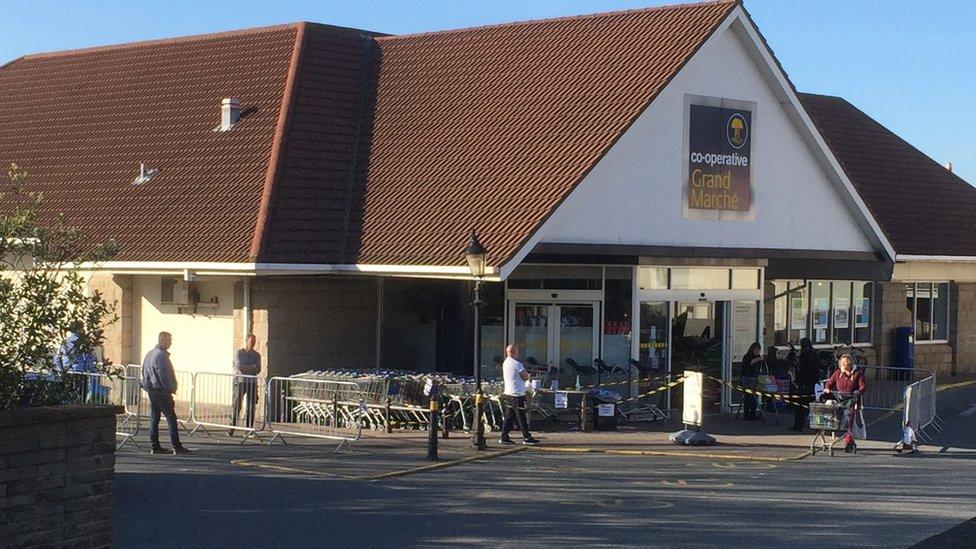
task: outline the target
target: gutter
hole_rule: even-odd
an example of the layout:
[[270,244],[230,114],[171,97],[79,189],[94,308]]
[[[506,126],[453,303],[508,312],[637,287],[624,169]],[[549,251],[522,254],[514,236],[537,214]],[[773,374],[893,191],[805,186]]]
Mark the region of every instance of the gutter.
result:
[[957,263],[976,263],[976,256],[963,256],[941,255],[913,255],[899,254],[895,258],[896,262],[934,262]]
[[[100,263],[82,263],[76,267],[80,270],[100,270],[122,274],[164,275],[171,274],[183,275],[187,270],[198,276],[254,276],[334,274],[414,277],[421,278],[440,278],[464,280],[475,280],[467,266],[345,264],[299,264],[277,263],[191,262],[150,262],[128,261],[108,261]],[[500,281],[497,268],[487,267],[485,281]]]

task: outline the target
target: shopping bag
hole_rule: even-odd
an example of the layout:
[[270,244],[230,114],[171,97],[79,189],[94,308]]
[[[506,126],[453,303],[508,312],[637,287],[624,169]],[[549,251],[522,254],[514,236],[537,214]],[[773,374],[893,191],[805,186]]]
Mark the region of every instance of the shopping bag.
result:
[[867,438],[866,425],[862,410],[859,409],[854,412],[854,421],[852,422],[851,429],[852,436],[856,439],[861,440],[866,440]]

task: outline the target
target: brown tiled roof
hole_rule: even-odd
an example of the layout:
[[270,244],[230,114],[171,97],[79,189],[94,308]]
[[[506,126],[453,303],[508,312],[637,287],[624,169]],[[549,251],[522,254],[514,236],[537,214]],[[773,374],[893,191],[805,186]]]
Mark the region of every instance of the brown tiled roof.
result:
[[378,39],[380,67],[363,201],[354,205],[354,232],[350,234],[349,260],[364,263],[407,263],[460,265],[467,232],[476,228],[489,252],[489,264],[499,265],[512,256],[696,51],[737,4],[722,2],[676,6]]
[[[489,264],[501,265],[524,243],[738,4],[724,1],[393,37],[311,23],[20,58],[0,70],[0,163],[17,162],[31,171],[30,185],[45,192],[49,204],[96,237],[113,236],[120,240],[120,260],[463,265],[461,254],[469,229],[477,229],[489,251]],[[238,97],[247,115],[231,132],[215,132],[222,97]],[[140,161],[161,171],[147,185],[132,187]]]
[[[69,220],[97,238],[116,237],[120,245],[120,260],[171,261],[243,261],[248,257],[298,26],[289,26],[22,57],[0,68],[0,166],[15,162],[28,170],[30,188],[43,191],[48,208],[64,212]],[[213,132],[220,122],[219,104],[223,97],[238,97],[246,115],[231,132]],[[132,186],[140,161],[160,171],[147,185]]]
[[923,255],[976,256],[976,189],[968,183],[893,133],[842,98],[800,93],[801,101],[833,153],[898,254]]

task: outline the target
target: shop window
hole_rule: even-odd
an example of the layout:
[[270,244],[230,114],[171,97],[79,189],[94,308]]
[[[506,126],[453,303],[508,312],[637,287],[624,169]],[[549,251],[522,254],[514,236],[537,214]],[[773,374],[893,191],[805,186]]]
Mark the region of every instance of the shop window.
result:
[[933,311],[932,334],[934,340],[948,340],[949,294],[949,283],[934,283],[932,301]]
[[609,364],[614,364],[625,367],[630,357],[632,301],[633,288],[632,277],[633,269],[629,267],[607,267],[605,271],[604,318],[604,332],[603,359]]
[[915,341],[922,341],[945,340],[948,336],[948,320],[949,309],[948,282],[911,282],[906,284],[906,307],[914,320]]
[[853,308],[852,316],[853,322],[854,343],[867,343],[871,341],[871,333],[870,329],[871,317],[872,283],[868,282],[853,282],[853,294],[852,298]]
[[508,288],[513,289],[575,290],[602,290],[602,281],[603,275],[601,267],[585,266],[534,265],[523,265],[516,269],[508,281]]
[[[483,368],[483,375],[497,375],[495,365],[502,360],[504,345],[504,287],[503,283],[490,282],[482,284],[481,297],[483,304],[480,312],[481,326],[481,364]],[[461,368],[462,372],[467,370]]]
[[759,269],[732,269],[732,289],[754,290],[759,288],[760,273]]
[[812,340],[813,344],[824,344],[830,342],[829,334],[830,324],[830,283],[823,281],[814,281],[810,283],[810,296]]
[[851,295],[852,291],[850,282],[832,282],[831,320],[834,343],[843,344],[852,342],[851,331]]
[[640,267],[638,270],[638,283],[641,290],[646,290],[669,289],[669,269],[665,267]]
[[730,289],[730,280],[729,269],[692,268],[682,267],[671,268],[671,289],[692,289],[696,290],[701,289],[707,290]]
[[871,305],[873,286],[871,282],[829,281],[788,281],[778,280],[773,282],[775,290],[774,311],[774,340],[776,344],[792,343],[797,345],[802,338],[809,337],[814,344],[846,345],[850,343],[871,343]]

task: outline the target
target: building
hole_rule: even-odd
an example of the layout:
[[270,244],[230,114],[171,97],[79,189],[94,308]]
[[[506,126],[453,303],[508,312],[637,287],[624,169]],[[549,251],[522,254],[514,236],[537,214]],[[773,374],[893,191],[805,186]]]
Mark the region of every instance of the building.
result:
[[174,361],[181,368],[203,371],[229,370],[232,350],[253,330],[273,376],[330,367],[472,371],[471,276],[462,256],[469,232],[475,230],[489,251],[481,363],[490,375],[505,343],[515,342],[542,364],[626,363],[631,357],[661,371],[693,365],[730,378],[749,343],[783,344],[806,336],[823,346],[852,342],[876,364],[893,364],[896,327],[915,326],[917,365],[945,374],[976,373],[976,220],[976,189],[841,99],[797,93],[741,3],[713,2],[400,36],[308,23],[28,56],[0,67],[0,162],[23,165],[48,203],[97,238],[116,237],[121,253],[90,281],[115,302],[121,320],[109,328],[104,354],[116,362],[137,362],[163,328],[175,334]]

